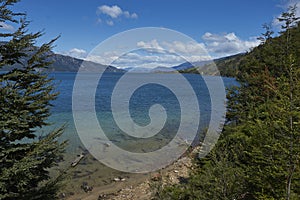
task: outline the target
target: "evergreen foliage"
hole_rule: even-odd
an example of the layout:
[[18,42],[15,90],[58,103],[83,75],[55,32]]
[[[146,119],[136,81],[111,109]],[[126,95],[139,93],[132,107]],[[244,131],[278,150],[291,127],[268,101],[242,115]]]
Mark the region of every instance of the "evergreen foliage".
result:
[[[6,31],[2,29],[0,35],[1,39],[0,52],[0,68],[5,66],[11,69],[7,72],[1,72],[0,77],[1,86],[0,105],[1,116],[0,121],[0,199],[55,199],[59,184],[62,176],[52,179],[49,176],[49,168],[53,167],[61,157],[65,147],[65,142],[60,143],[56,139],[64,132],[62,127],[40,138],[36,137],[36,129],[48,125],[46,121],[50,114],[51,101],[57,97],[57,93],[54,92],[54,86],[51,79],[41,71],[50,64],[48,61],[48,54],[54,41],[44,44],[40,48],[35,46],[36,41],[42,34],[41,32],[33,33],[28,33],[27,28],[29,24],[24,13],[16,13],[12,11],[12,6],[19,0],[0,0],[0,23],[11,24],[19,27],[12,31]],[[21,65],[21,68],[12,68],[16,64]]]
[[192,172],[188,184],[171,186],[167,187],[159,194],[167,199],[278,199],[295,200],[300,198],[300,84],[300,26],[298,26],[298,19],[295,14],[296,7],[290,7],[288,11],[283,13],[279,19],[283,23],[279,37],[271,38],[272,30],[266,26],[266,31],[261,38],[262,44],[255,48],[241,59],[237,75],[237,80],[241,86],[232,88],[228,92],[228,104],[227,123],[217,144],[207,158],[199,161],[196,170]]

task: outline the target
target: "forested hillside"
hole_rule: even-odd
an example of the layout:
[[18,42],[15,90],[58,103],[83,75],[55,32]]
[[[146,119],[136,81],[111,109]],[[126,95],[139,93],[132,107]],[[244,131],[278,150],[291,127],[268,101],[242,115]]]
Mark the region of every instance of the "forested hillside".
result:
[[[180,73],[200,73],[206,75],[219,75],[226,77],[236,77],[238,72],[238,67],[245,54],[236,54],[238,55],[234,55],[217,59],[215,59],[211,62],[209,62],[201,66],[197,66],[195,63],[195,67],[190,68],[182,70],[179,70]],[[218,69],[219,71],[215,70]],[[217,68],[214,67],[217,66]]]
[[[282,43],[286,40],[287,36],[285,32],[281,33],[279,37],[272,37],[273,32],[269,26],[265,25],[263,26],[267,29],[260,39],[263,43],[249,52],[244,54],[239,54],[213,60],[215,63],[209,63],[202,66],[194,66],[196,67],[180,70],[181,73],[197,73],[202,72],[205,74],[209,74],[213,75],[218,72],[211,71],[213,69],[212,64],[217,66],[221,76],[230,77],[236,77],[240,74],[245,73],[248,69],[245,68],[250,64],[247,62],[254,62],[254,60],[259,63],[268,65],[269,67],[278,69],[282,64],[284,52],[285,51],[282,47]],[[295,25],[290,31],[290,46],[290,50],[292,50],[294,55],[300,55],[300,27]],[[300,61],[300,56],[295,56],[295,63],[299,65]],[[252,65],[258,65],[256,63],[252,63]],[[253,66],[250,65],[252,69]]]
[[196,169],[191,172],[191,177],[186,184],[181,184],[166,187],[161,191],[156,192],[154,196],[158,199],[231,199],[291,199],[296,200],[300,199],[300,73],[300,31],[299,20],[296,16],[296,7],[290,7],[288,11],[283,13],[278,19],[283,23],[278,37],[272,37],[273,31],[266,25],[266,31],[261,38],[262,43],[241,58],[234,74],[241,86],[229,89],[226,121],[227,123],[216,146],[205,159],[197,160]]

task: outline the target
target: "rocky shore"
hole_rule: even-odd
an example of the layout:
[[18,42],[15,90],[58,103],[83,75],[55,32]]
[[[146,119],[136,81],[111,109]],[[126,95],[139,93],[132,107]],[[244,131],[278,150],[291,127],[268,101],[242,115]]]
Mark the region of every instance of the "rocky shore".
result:
[[192,158],[195,153],[195,148],[193,153],[188,154],[178,160],[171,165],[157,172],[153,172],[148,174],[127,176],[118,176],[111,178],[110,183],[104,186],[94,187],[87,182],[83,182],[80,189],[84,190],[84,193],[77,193],[65,195],[62,193],[61,199],[72,200],[146,200],[151,199],[152,192],[155,190],[155,186],[160,185],[173,184],[186,181],[189,176],[190,169],[194,168],[193,167]]

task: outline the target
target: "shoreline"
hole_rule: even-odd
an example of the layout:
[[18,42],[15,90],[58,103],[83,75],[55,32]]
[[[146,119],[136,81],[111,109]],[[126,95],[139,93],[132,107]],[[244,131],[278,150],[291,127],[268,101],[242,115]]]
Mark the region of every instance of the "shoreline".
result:
[[[96,200],[100,199],[105,200],[112,200],[110,199],[119,200],[129,199],[132,200],[146,200],[151,198],[152,193],[154,190],[153,185],[162,184],[162,185],[171,184],[175,184],[187,179],[189,176],[190,170],[193,169],[193,160],[199,148],[195,147],[193,150],[184,154],[176,161],[170,165],[158,171],[154,172],[150,172],[146,174],[128,174],[123,176],[125,180],[121,181],[122,175],[118,180],[111,179],[108,184],[97,187],[93,187],[91,191],[82,192],[71,195],[67,195],[65,196],[61,194],[61,199],[72,200]],[[122,171],[118,173],[123,174]]]

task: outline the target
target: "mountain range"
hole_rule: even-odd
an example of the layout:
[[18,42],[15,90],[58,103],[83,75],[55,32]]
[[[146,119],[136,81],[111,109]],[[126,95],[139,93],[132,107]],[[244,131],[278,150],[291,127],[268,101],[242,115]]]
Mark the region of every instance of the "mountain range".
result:
[[[159,66],[151,69],[147,68],[127,68],[123,69],[117,68],[113,66],[108,66],[101,64],[72,57],[51,52],[50,60],[52,63],[45,71],[52,72],[77,72],[80,67],[83,71],[92,72],[98,71],[104,69],[108,72],[124,72],[128,71],[138,73],[173,73],[177,72],[184,73],[199,73],[207,75],[219,75],[219,71],[222,76],[234,76],[235,68],[239,63],[240,58],[242,58],[243,54],[239,54],[208,61],[201,61],[192,63],[186,62],[176,66],[170,67]],[[7,71],[11,69],[11,67],[3,66],[0,71]],[[13,68],[19,68],[22,66],[15,64]],[[218,68],[211,66],[217,66]]]
[[[89,72],[99,71],[99,69],[102,70],[106,69],[106,72],[123,72],[126,70],[115,68],[117,67],[103,65],[101,64],[89,61],[84,61],[84,60],[68,56],[59,54],[56,54],[52,52],[50,52],[49,61],[53,62],[52,63],[51,65],[47,67],[46,71],[51,72],[77,72],[80,67],[82,66],[82,70],[84,71],[85,70]],[[11,67],[12,66],[3,66],[0,70],[1,71],[8,71],[12,69],[13,68],[21,68],[21,64],[15,64]]]
[[115,68],[117,67],[103,65],[101,64],[89,61],[85,61],[81,59],[75,58],[72,57],[59,54],[54,54],[51,58],[53,62],[51,66],[49,66],[48,70],[50,71],[63,72],[77,72],[80,67],[83,67],[80,69],[85,70],[86,68],[86,71],[91,72],[101,69],[106,69],[107,72],[123,72],[126,70]]

